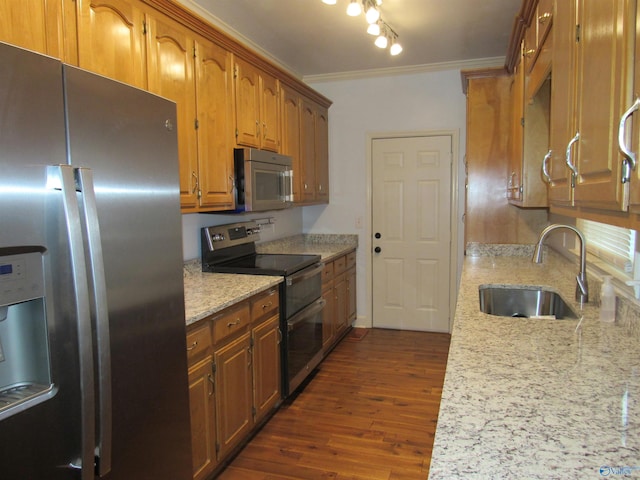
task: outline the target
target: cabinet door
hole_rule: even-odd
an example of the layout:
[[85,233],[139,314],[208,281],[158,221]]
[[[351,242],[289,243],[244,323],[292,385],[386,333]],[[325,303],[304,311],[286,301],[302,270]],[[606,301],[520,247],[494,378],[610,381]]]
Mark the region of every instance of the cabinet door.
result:
[[189,388],[193,465],[193,480],[205,479],[217,464],[215,447],[216,443],[215,389],[212,367],[212,360],[208,358],[189,369]]
[[316,189],[316,200],[320,203],[329,203],[329,166],[328,143],[328,109],[317,106],[315,122],[315,173],[317,186]]
[[352,268],[347,271],[346,275],[347,305],[347,326],[356,318],[357,312],[356,280],[356,268]]
[[218,417],[218,440],[219,444],[218,459],[222,460],[230,451],[244,439],[253,426],[252,415],[252,373],[250,341],[250,331],[213,353],[216,370],[216,397]]
[[314,104],[307,100],[303,100],[301,118],[301,139],[302,171],[302,198],[303,202],[308,203],[314,202],[316,198],[315,157],[316,153],[315,144],[315,136],[316,132],[315,125],[315,108]]
[[89,0],[77,0],[77,13],[78,63],[79,67],[140,88],[146,88],[144,33],[145,16],[142,4],[135,0],[102,0],[96,3]]
[[573,204],[573,181],[571,172],[566,164],[566,151],[569,143],[576,133],[574,120],[575,58],[576,25],[575,18],[575,1],[556,1],[555,6],[555,13],[553,23],[553,41],[552,54],[553,69],[551,77],[550,136],[549,140],[551,153],[548,164],[548,171],[550,178],[548,190],[548,199],[551,206],[569,206]]
[[235,104],[236,126],[236,141],[238,145],[260,148],[260,124],[259,120],[260,102],[260,75],[259,70],[250,64],[239,59],[235,61]]
[[279,313],[257,326],[253,331],[253,361],[255,422],[259,422],[262,418],[278,404],[281,398],[280,344]]
[[261,138],[260,144],[262,149],[279,152],[280,148],[280,131],[281,127],[280,120],[279,81],[274,77],[261,72],[260,77],[261,98],[260,99],[260,123]]
[[507,198],[511,201],[518,201],[522,200],[522,184],[524,133],[523,127],[524,121],[524,86],[525,82],[524,67],[524,63],[522,57],[520,62],[516,67],[510,87],[511,111],[511,134],[509,138],[510,146],[509,170],[507,184]]
[[195,124],[196,119],[195,104],[196,100],[194,74],[194,40],[187,29],[167,17],[158,15],[150,18],[147,36],[149,87],[149,91],[176,102],[177,116],[178,151],[180,170],[180,197],[182,207],[196,207],[198,200],[198,195],[200,188],[197,167],[197,142]]
[[323,349],[327,350],[332,344],[336,334],[335,321],[336,316],[335,313],[335,295],[333,287],[333,282],[330,282],[327,289],[323,291],[322,296],[326,303],[323,311],[323,315],[322,319],[323,323],[322,329],[323,335]]
[[[629,210],[634,213],[640,213],[640,166],[636,166],[635,170],[631,173],[630,194],[630,203]],[[635,153],[636,161],[640,160],[640,112],[636,111],[633,115],[632,120],[627,120],[632,123],[632,127],[631,150]],[[636,38],[634,70],[634,99],[640,98],[640,27],[636,33]]]
[[301,156],[301,100],[299,95],[294,91],[286,87],[281,86],[282,104],[282,138],[281,153],[293,157],[293,194],[295,202],[301,202],[302,171]]
[[347,311],[348,305],[346,276],[344,273],[335,278],[334,283],[335,305],[335,329],[337,334],[339,334],[347,327]]
[[200,207],[210,207],[209,210],[234,208],[233,189],[233,149],[234,145],[233,130],[232,77],[231,53],[223,48],[205,39],[198,39],[196,43],[196,90],[198,127],[197,131],[198,145],[198,160],[201,197],[200,198]]
[[633,49],[630,44],[635,25],[635,2],[628,0],[612,0],[604,2],[597,0],[582,0],[578,8],[579,38],[577,45],[577,78],[578,112],[577,127],[580,137],[576,145],[576,165],[578,172],[574,196],[576,205],[612,210],[623,210],[627,207],[628,183],[621,183],[622,158],[616,140],[618,120],[631,99],[631,93],[627,86],[630,82],[633,54]]
[[59,33],[62,25],[61,3],[44,0],[6,0],[0,3],[0,41],[58,58],[62,58],[62,37]]

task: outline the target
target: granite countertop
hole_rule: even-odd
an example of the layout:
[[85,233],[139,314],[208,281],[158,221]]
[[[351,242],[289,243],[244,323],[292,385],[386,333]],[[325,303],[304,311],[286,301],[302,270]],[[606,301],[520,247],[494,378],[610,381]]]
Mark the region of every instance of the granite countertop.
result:
[[[230,274],[202,272],[200,260],[193,260],[185,263],[184,270],[185,312],[186,324],[190,325],[260,292],[277,285],[283,281],[283,277],[258,275]],[[323,261],[330,261],[337,257],[355,249],[357,245],[357,235],[326,235],[322,234],[312,235],[307,234],[289,237],[256,245],[258,253],[303,253],[320,254]]]
[[[536,479],[582,479],[613,475],[640,476],[640,354],[637,320],[618,304],[618,319],[610,325],[599,321],[597,304],[576,305],[574,298],[577,267],[553,252],[548,252],[542,264],[531,263],[531,256],[478,256],[465,259],[430,470],[429,479],[499,479],[503,478]],[[488,315],[479,311],[478,286],[486,283],[542,285],[552,287],[582,316],[582,320],[518,319]],[[597,296],[592,285],[591,297],[597,303]]]
[[338,257],[356,249],[358,245],[358,235],[319,234],[301,234],[256,245],[257,253],[279,253],[302,254],[316,254],[320,255],[323,262],[328,262]]

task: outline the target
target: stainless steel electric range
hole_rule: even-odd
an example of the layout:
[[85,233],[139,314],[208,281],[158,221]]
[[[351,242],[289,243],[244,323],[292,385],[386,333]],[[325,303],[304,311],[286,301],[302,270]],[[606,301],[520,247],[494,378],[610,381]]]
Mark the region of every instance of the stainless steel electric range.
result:
[[280,328],[283,340],[281,345],[283,398],[289,396],[318,365],[322,357],[322,318],[325,302],[321,296],[323,266],[318,255],[296,254],[261,254],[256,252],[256,241],[260,241],[260,228],[254,221],[201,228],[202,270],[206,272],[283,276],[284,280],[280,285]]

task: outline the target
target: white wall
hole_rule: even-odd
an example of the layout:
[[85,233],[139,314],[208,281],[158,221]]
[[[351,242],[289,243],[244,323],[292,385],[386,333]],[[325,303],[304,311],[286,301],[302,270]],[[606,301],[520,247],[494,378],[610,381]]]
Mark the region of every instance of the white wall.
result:
[[[359,235],[359,247],[357,257],[358,268],[357,272],[358,320],[356,325],[371,326],[371,301],[366,284],[371,261],[370,222],[368,215],[369,187],[367,183],[368,162],[367,153],[367,141],[373,134],[386,133],[455,130],[459,131],[459,172],[464,175],[463,163],[466,117],[466,100],[462,90],[460,70],[440,71],[363,79],[334,81],[311,84],[312,87],[333,101],[329,111],[330,205],[303,207],[303,233],[354,233]],[[459,215],[459,247],[463,242],[462,217],[462,200]],[[464,190],[461,182],[460,195],[463,200]],[[363,221],[360,229],[356,225],[359,219]]]
[[246,214],[223,215],[217,214],[182,214],[183,257],[185,261],[200,258],[201,254],[200,245],[200,231],[202,227],[232,223],[264,218],[274,218],[274,224],[263,228],[260,233],[261,241],[268,241],[302,233],[302,209],[298,207],[285,210]]

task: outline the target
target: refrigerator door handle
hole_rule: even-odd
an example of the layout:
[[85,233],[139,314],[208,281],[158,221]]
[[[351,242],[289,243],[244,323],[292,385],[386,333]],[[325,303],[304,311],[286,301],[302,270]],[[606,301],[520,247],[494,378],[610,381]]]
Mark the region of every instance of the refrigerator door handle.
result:
[[48,183],[51,187],[62,190],[62,198],[65,221],[69,243],[74,289],[76,297],[75,302],[77,322],[79,358],[81,401],[81,480],[94,480],[95,420],[95,408],[92,327],[91,322],[88,283],[79,206],[76,193],[76,181],[73,167],[69,165],[60,165],[54,167],[50,167],[48,173]]
[[98,474],[102,477],[111,472],[112,434],[112,401],[111,378],[110,337],[106,284],[101,238],[97,212],[92,170],[88,168],[76,168],[78,184],[82,193],[81,199],[85,230],[89,253],[88,270],[92,280],[93,296],[95,303],[95,324],[98,370],[98,384],[99,436],[96,454],[99,458],[98,467]]

